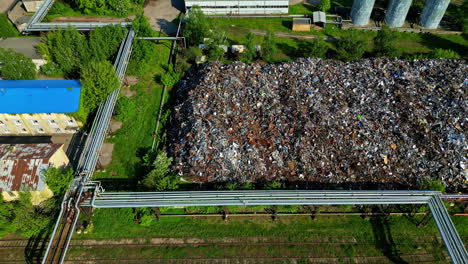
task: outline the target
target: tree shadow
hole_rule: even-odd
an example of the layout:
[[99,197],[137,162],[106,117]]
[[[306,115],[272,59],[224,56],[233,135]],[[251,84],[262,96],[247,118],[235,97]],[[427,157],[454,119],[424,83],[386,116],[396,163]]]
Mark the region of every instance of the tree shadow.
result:
[[175,8],[181,12],[185,12],[185,6],[184,1],[180,0],[171,0],[171,6]]
[[47,247],[47,243],[49,239],[49,232],[45,231],[44,231],[39,234],[30,238],[24,251],[24,256],[27,264],[37,264],[41,263],[41,261],[43,254],[44,254]]
[[277,46],[283,53],[289,57],[293,58],[298,57],[302,56],[301,55],[300,50],[299,52],[298,48],[292,46],[284,43],[278,43]]
[[288,28],[286,29],[292,30],[293,22],[288,20],[283,20],[281,23],[283,27]]
[[462,56],[463,57],[467,55],[468,53],[466,46],[460,44],[455,42],[430,33],[423,33],[425,34],[421,34],[421,38],[423,39],[422,44],[432,49],[444,47],[442,48],[446,49],[450,49],[456,52]]
[[387,216],[379,217],[370,217],[370,223],[371,223],[374,236],[375,246],[382,251],[382,252],[391,262],[396,263],[408,263],[400,257],[391,233],[389,221]]

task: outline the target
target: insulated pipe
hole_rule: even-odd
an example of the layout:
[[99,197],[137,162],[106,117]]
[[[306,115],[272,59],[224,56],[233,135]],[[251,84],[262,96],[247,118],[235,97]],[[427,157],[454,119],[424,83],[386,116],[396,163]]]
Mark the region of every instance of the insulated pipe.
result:
[[375,1],[376,0],[354,0],[351,13],[352,21],[353,24],[358,25],[367,25],[369,22],[370,17],[372,12]]
[[422,12],[420,19],[420,25],[423,27],[430,29],[435,29],[438,27],[441,20],[450,2],[450,0],[427,0]]
[[390,0],[389,6],[388,6],[385,18],[385,23],[390,26],[393,27],[401,27],[404,23],[406,17],[410,8],[412,0]]

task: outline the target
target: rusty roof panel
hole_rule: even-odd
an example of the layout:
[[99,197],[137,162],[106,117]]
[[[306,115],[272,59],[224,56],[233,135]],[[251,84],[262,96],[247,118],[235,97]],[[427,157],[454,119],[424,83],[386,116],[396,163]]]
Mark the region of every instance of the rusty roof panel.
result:
[[6,144],[0,144],[0,191],[41,190],[45,189],[45,181],[43,173],[49,166],[49,159],[63,144],[18,144],[14,145]]

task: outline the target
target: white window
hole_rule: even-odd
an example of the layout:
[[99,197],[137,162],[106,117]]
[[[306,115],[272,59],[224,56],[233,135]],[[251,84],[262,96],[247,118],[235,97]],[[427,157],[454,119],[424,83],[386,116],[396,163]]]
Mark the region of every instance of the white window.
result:
[[3,120],[0,120],[0,126],[4,126],[5,124]]
[[60,133],[63,131],[59,128],[56,128],[55,131],[56,133]]
[[24,127],[21,131],[21,133],[27,133],[26,127],[25,129]]
[[73,125],[75,123],[73,119],[69,119],[68,122],[68,124]]
[[56,126],[57,124],[56,120],[52,119],[50,120],[49,121],[50,125]]
[[21,126],[22,124],[23,123],[19,120],[17,120],[15,121],[16,125]]
[[31,122],[35,125],[39,124],[39,121],[38,120],[34,120]]
[[38,133],[45,133],[45,130],[43,128],[39,128],[37,129]]
[[9,134],[12,132],[8,129],[7,129],[5,130],[4,131],[5,134]]

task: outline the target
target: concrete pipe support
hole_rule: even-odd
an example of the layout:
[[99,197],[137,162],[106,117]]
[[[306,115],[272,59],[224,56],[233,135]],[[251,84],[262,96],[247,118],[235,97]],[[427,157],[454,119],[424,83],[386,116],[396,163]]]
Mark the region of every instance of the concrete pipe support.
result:
[[352,21],[353,24],[358,25],[367,25],[369,22],[370,17],[372,12],[375,1],[376,0],[354,0],[351,13]]
[[400,27],[403,25],[411,5],[412,0],[390,0],[389,6],[388,6],[385,18],[385,23],[390,26],[393,27]]
[[441,20],[450,2],[450,0],[427,0],[422,12],[420,20],[421,26],[430,29],[435,29],[438,27]]

